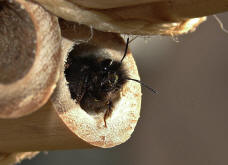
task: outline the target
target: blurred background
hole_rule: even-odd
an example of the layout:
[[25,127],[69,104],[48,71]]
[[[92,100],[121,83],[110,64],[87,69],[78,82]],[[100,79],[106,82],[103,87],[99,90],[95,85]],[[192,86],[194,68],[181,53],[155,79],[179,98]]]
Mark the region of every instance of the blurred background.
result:
[[[92,165],[140,165],[223,165],[228,164],[228,68],[228,34],[222,31],[215,19],[208,16],[208,20],[204,23],[193,33],[187,34],[174,39],[170,37],[156,36],[148,38],[138,38],[131,43],[130,47],[135,57],[141,77],[142,81],[148,84],[159,92],[156,96],[146,89],[143,90],[141,117],[135,130],[131,138],[125,144],[109,149],[72,150],[68,151],[52,151],[47,153],[43,153],[31,160],[25,160],[20,165]],[[223,21],[224,26],[228,28],[228,13],[216,15]]]

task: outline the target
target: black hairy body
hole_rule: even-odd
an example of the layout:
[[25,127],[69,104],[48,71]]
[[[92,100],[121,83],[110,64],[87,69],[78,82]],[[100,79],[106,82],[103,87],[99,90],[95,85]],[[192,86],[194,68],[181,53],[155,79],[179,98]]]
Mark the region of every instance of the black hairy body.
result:
[[65,75],[68,82],[69,87],[72,99],[75,99],[76,103],[79,103],[82,109],[83,109],[87,112],[97,112],[105,111],[104,120],[106,127],[106,119],[111,115],[113,103],[115,99],[118,99],[122,87],[126,82],[128,77],[120,61],[114,61],[111,59],[106,59],[103,57],[98,57],[92,54],[85,56],[80,56],[74,55],[73,50],[68,57],[65,70]]

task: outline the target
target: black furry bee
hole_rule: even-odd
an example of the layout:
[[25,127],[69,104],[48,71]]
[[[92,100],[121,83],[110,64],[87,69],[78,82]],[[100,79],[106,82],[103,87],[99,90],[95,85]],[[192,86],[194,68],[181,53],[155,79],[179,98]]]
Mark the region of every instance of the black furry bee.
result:
[[120,61],[114,61],[111,59],[107,59],[103,57],[97,57],[93,54],[85,56],[75,56],[73,51],[69,55],[67,60],[67,64],[65,69],[65,73],[66,79],[69,83],[69,87],[72,98],[76,100],[76,103],[80,104],[81,108],[88,112],[94,111],[95,112],[99,112],[103,110],[105,111],[104,120],[106,127],[106,119],[111,115],[112,111],[113,101],[119,97],[121,87],[129,80],[132,80],[140,83],[143,85],[140,81],[133,79],[129,78],[126,72],[123,67],[122,62],[126,55],[128,47],[129,40],[128,38],[127,42],[124,55]]

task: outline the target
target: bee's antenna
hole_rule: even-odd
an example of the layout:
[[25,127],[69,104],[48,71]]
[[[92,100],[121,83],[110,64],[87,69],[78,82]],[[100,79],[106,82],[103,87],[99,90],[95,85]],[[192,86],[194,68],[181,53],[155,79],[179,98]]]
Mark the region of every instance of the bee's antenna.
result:
[[122,62],[124,59],[127,53],[129,41],[129,38],[127,38],[127,41],[125,49],[124,55],[121,60],[120,62],[122,65]]
[[131,80],[139,83],[144,87],[145,87],[154,93],[157,94],[157,91],[152,88],[144,83],[138,80],[130,78],[126,78],[127,80]]

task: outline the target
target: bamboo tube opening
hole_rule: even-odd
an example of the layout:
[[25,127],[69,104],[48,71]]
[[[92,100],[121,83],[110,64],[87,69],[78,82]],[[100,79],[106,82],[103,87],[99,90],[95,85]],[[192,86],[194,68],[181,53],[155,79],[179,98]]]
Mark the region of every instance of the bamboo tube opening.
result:
[[[72,98],[77,104],[77,100],[78,92],[84,87],[79,87],[75,80],[83,86],[86,83],[82,80],[84,76],[89,75],[88,71],[84,71],[84,75],[80,74],[79,68],[87,68],[89,62],[92,69],[91,71],[94,69],[100,73],[94,72],[93,75],[95,77],[88,76],[88,83],[90,83],[90,87],[96,85],[99,89],[93,91],[91,96],[87,97],[83,104],[83,99],[81,103],[79,103],[81,108],[89,114],[95,116],[99,114],[100,112],[104,114],[107,110],[108,106],[107,101],[108,103],[108,94],[103,91],[109,87],[111,88],[115,86],[114,81],[112,85],[109,79],[110,86],[105,87],[101,88],[100,84],[103,83],[107,79],[100,69],[103,69],[99,66],[106,60],[112,59],[110,53],[99,47],[88,43],[83,43],[75,46],[69,54],[67,60],[65,64],[65,72],[64,70],[65,77],[68,83],[69,90]],[[118,91],[114,92],[114,90],[110,93],[112,96],[112,105],[115,106],[115,104],[120,98],[120,92]],[[111,75],[112,74],[110,71],[106,71]],[[80,94],[83,97],[84,93]],[[90,82],[94,80],[93,84]]]
[[8,1],[0,2],[0,19],[0,56],[0,83],[5,84],[11,83],[16,81],[24,77],[28,73],[32,66],[34,62],[35,58],[36,36],[34,24],[32,22],[28,13],[21,9],[20,5],[16,3],[9,3]]
[[[83,140],[92,145],[105,148],[112,147],[120,144],[129,139],[135,127],[139,117],[141,102],[141,86],[137,83],[129,81],[121,87],[120,98],[114,101],[114,104],[112,109],[112,113],[106,120],[107,128],[105,125],[104,119],[105,113],[108,107],[105,107],[104,111],[100,110],[97,114],[95,111],[86,112],[71,96],[66,78],[64,72],[65,68],[62,67],[61,75],[56,89],[52,96],[51,101],[54,108],[57,112],[59,116],[69,129],[71,131],[78,137]],[[76,44],[75,48],[76,56],[92,54],[94,56],[109,58],[115,61],[120,61],[123,56],[126,45],[123,40],[119,35],[112,33],[106,33],[95,31],[93,31],[93,38],[84,44],[77,45],[77,39],[81,40],[82,36],[74,40]],[[124,67],[131,78],[139,79],[138,71],[131,53],[127,52],[126,58],[123,62]],[[72,30],[71,27],[68,32],[67,29],[61,31],[63,35]],[[65,56],[65,67],[68,67],[67,60],[67,56]],[[71,33],[72,38],[79,33]],[[79,30],[83,27],[74,25]],[[85,33],[86,37],[87,33]]]
[[61,49],[61,35],[57,17],[51,15],[40,6],[32,2],[24,0],[5,0],[0,2],[0,51],[0,99],[0,118],[17,118],[31,113],[37,110],[48,101],[56,85],[59,74],[59,66],[63,57],[60,53]]

